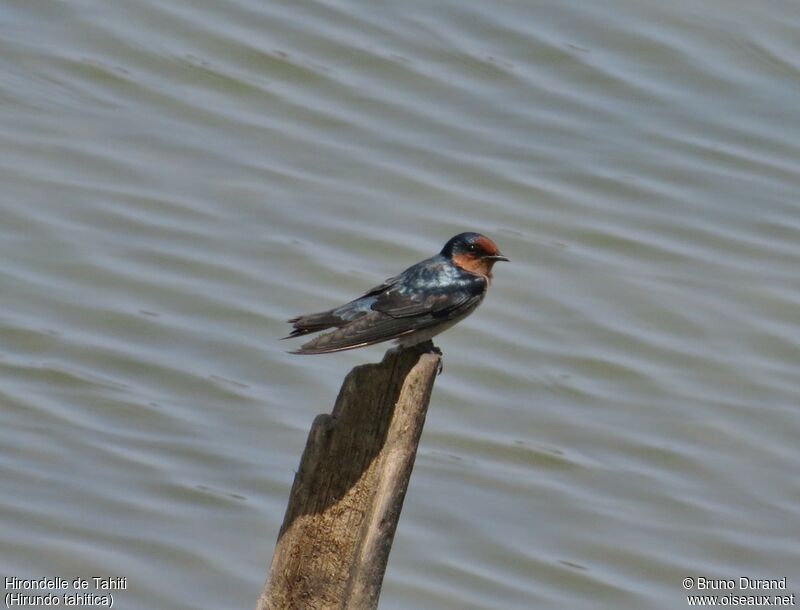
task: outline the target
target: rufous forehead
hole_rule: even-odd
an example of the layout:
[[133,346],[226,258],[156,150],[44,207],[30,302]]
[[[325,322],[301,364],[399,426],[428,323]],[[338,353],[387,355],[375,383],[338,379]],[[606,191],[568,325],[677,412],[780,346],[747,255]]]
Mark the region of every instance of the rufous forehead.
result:
[[479,248],[488,254],[491,255],[498,253],[499,249],[493,241],[487,237],[481,235],[475,239],[475,243]]

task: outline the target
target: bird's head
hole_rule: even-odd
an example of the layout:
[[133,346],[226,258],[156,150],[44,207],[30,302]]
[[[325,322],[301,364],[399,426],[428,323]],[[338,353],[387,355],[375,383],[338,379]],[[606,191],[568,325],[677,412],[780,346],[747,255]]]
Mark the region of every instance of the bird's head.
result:
[[455,236],[446,243],[441,252],[443,256],[451,260],[457,266],[469,272],[485,276],[490,279],[493,265],[498,261],[510,261],[500,251],[495,243],[486,236],[472,232],[467,232]]

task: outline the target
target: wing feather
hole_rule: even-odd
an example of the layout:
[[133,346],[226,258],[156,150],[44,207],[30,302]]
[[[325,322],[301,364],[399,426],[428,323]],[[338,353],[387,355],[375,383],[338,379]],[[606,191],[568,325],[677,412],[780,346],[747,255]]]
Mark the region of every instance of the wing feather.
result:
[[442,286],[431,286],[421,281],[421,286],[412,284],[398,283],[391,285],[385,290],[377,295],[372,309],[396,318],[412,317],[429,314],[435,317],[441,317],[461,308],[483,295],[486,288],[486,280],[479,276],[472,276],[468,278],[462,278],[455,286],[450,282]]
[[482,291],[461,291],[456,294],[435,296],[435,302],[431,303],[427,300],[419,302],[415,299],[397,300],[393,299],[379,304],[380,299],[374,303],[370,312],[337,329],[319,336],[303,345],[294,353],[303,354],[319,354],[347,350],[365,346],[400,337],[441,324],[444,316],[456,318],[471,311],[480,301],[483,295]]
[[292,353],[303,354],[320,354],[341,351],[370,345],[405,335],[433,324],[437,321],[432,318],[426,323],[421,320],[416,324],[409,326],[408,320],[393,318],[379,312],[372,312],[363,316],[341,328],[325,333],[306,343]]

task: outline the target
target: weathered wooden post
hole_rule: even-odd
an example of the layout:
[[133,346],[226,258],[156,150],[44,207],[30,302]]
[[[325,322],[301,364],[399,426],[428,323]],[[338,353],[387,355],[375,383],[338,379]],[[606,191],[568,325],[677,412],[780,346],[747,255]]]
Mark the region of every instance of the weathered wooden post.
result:
[[372,610],[376,609],[390,549],[409,481],[433,386],[442,357],[433,351],[432,343],[428,342],[411,348],[388,350],[382,362],[355,367],[346,377],[331,415],[319,415],[313,423],[295,480],[274,553],[268,578],[257,605],[257,610]]

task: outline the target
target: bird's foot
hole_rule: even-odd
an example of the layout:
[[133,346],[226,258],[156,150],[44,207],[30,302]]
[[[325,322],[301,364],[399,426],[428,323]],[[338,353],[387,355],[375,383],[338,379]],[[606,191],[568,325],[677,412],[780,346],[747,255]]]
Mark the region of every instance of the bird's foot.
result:
[[442,374],[444,369],[443,360],[443,353],[441,349],[431,343],[430,352],[438,355],[439,359],[437,371],[437,376]]
[[409,346],[405,346],[400,344],[390,349],[386,352],[387,355],[396,353],[405,349],[411,349],[418,350],[418,353],[430,353],[438,355],[439,359],[437,369],[437,375],[440,375],[443,371],[443,353],[441,349],[434,345],[432,341],[429,339],[423,342]]

